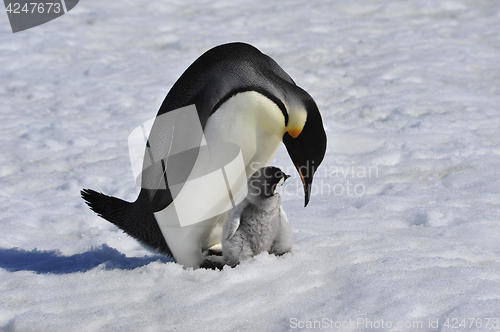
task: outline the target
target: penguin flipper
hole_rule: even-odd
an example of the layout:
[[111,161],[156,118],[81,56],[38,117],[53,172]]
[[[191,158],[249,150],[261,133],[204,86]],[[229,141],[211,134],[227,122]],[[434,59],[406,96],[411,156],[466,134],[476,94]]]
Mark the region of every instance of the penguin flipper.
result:
[[241,215],[244,209],[248,206],[249,202],[245,199],[239,204],[233,208],[227,221],[225,227],[224,235],[224,239],[229,240],[233,237],[238,228],[240,224],[240,221]]
[[101,217],[115,225],[126,233],[139,241],[144,245],[165,255],[173,257],[153,214],[150,210],[144,208],[147,204],[147,193],[143,190],[136,201],[133,203],[127,202],[117,198],[105,195],[90,189],[85,189],[81,191],[81,196],[89,207]]

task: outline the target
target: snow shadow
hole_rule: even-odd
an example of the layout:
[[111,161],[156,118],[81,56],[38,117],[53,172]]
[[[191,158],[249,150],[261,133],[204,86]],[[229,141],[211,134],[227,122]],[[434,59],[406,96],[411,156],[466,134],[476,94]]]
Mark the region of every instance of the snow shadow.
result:
[[58,250],[50,251],[40,251],[36,249],[29,251],[17,248],[7,249],[0,248],[0,267],[10,272],[23,271],[33,271],[37,273],[64,274],[88,271],[102,264],[106,270],[120,269],[125,270],[129,270],[144,266],[155,261],[168,262],[172,262],[173,259],[160,255],[137,257],[129,257],[115,249],[103,244],[102,246],[87,252],[70,256],[63,256]]

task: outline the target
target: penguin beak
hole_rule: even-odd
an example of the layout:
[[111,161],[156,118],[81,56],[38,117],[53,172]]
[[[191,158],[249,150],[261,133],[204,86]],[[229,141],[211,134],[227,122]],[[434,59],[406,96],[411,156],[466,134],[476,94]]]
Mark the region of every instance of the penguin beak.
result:
[[305,199],[305,205],[306,207],[310,199],[314,174],[321,163],[324,157],[326,149],[326,134],[324,130],[320,113],[314,101],[307,109],[308,110],[307,121],[299,135],[294,138],[288,131],[283,135],[283,142],[286,147],[290,157],[299,174],[304,187]]

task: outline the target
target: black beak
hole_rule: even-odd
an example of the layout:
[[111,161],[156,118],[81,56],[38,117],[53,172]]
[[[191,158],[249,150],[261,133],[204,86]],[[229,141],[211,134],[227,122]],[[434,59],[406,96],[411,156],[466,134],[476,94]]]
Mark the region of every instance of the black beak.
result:
[[301,178],[304,187],[305,199],[305,207],[308,204],[311,193],[314,174],[321,163],[324,157],[326,149],[326,134],[323,127],[321,116],[317,107],[311,97],[312,103],[306,103],[307,117],[307,121],[299,136],[294,138],[287,133],[284,134],[283,141],[292,160]]

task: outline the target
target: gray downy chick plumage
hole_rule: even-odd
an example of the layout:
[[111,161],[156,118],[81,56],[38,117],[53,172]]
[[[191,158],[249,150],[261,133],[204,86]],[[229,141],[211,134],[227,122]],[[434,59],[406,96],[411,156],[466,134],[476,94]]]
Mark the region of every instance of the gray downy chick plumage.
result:
[[276,167],[270,166],[259,169],[248,180],[248,196],[232,210],[223,231],[222,245],[223,257],[213,257],[214,261],[232,266],[236,265],[240,262],[265,251],[279,256],[292,250],[292,232],[286,215],[281,205],[279,190],[289,176]]

